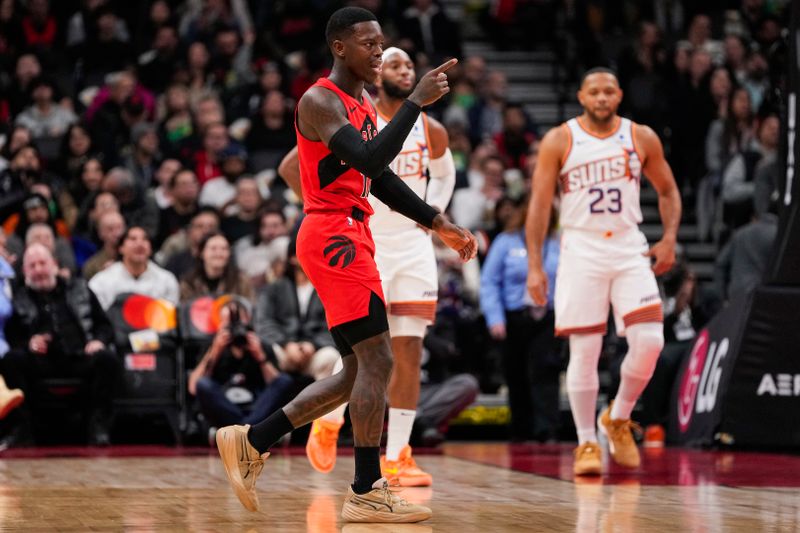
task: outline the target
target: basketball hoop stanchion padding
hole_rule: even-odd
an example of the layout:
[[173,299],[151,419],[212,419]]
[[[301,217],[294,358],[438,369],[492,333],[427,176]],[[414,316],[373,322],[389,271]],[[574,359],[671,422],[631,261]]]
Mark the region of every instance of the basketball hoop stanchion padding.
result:
[[689,445],[732,445],[753,448],[800,448],[800,174],[796,165],[800,159],[800,100],[800,2],[792,2],[787,80],[782,127],[784,141],[781,156],[783,166],[779,183],[779,226],[769,265],[762,284],[748,295],[738,295],[700,332],[691,352],[683,362],[673,389],[668,437],[671,442]]

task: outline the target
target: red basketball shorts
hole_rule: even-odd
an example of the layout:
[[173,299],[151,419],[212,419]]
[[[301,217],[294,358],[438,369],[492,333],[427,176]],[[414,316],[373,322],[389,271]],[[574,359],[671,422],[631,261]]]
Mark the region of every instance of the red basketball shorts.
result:
[[359,221],[349,216],[349,210],[326,213],[309,213],[303,220],[297,238],[297,257],[303,269],[315,288],[325,309],[329,328],[367,316],[369,312],[370,294],[374,293],[384,300],[379,273],[374,258],[375,248],[367,219]]

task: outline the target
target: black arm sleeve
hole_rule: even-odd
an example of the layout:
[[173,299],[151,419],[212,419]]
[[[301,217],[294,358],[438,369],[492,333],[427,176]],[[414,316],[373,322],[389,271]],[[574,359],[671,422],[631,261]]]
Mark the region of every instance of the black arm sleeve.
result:
[[386,168],[379,178],[372,181],[371,190],[372,194],[392,209],[423,226],[430,229],[438,211],[426,203],[393,172]]
[[373,178],[381,174],[385,167],[397,156],[422,109],[406,99],[403,104],[387,126],[371,141],[365,141],[357,129],[350,125],[342,126],[331,138],[328,143],[328,148],[339,158],[350,166],[368,177]]

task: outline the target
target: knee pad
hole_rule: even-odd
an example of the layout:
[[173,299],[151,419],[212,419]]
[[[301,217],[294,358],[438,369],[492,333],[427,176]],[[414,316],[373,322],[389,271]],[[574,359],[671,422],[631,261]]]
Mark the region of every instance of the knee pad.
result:
[[658,358],[664,346],[663,326],[660,322],[634,324],[626,329],[626,335],[629,348],[622,365],[621,373],[642,379],[650,379],[655,369]]
[[566,385],[568,390],[579,391],[599,389],[599,381],[597,369],[599,359],[602,348],[603,335],[599,334],[591,334],[589,335],[570,335],[569,339],[570,357],[566,374]]
[[427,328],[430,323],[428,320],[420,317],[403,315],[398,315],[388,314],[389,329],[391,337],[415,337],[424,338],[426,333]]

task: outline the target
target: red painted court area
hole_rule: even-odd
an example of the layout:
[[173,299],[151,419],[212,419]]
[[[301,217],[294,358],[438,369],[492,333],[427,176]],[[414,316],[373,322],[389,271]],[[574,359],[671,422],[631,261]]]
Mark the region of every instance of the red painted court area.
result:
[[[642,448],[642,467],[633,471],[616,466],[604,456],[605,475],[595,479],[604,484],[625,484],[635,481],[642,485],[655,486],[682,486],[715,485],[735,487],[800,487],[800,456],[787,454],[762,453],[739,451],[714,451],[674,448]],[[567,444],[542,445],[534,444],[454,444],[445,446],[445,454],[480,463],[568,481],[575,480],[572,473],[573,459],[573,445]]]

